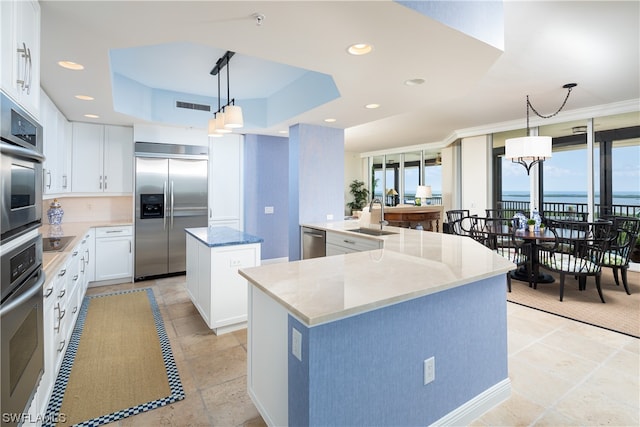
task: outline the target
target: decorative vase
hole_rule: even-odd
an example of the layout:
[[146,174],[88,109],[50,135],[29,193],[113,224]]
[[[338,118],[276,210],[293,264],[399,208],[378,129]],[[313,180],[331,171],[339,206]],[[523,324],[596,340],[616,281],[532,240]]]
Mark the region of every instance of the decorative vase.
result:
[[54,225],[60,225],[64,214],[63,208],[62,210],[60,203],[55,198],[51,204],[49,209],[48,209],[47,213],[49,224]]
[[533,225],[528,225],[529,231],[530,233],[534,233],[535,229],[535,225],[531,224]]

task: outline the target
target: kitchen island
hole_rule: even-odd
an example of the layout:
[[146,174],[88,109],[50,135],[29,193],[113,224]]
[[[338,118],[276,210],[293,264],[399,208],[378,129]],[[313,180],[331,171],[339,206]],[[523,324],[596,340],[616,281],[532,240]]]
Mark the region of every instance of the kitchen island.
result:
[[208,326],[217,335],[226,333],[246,327],[247,315],[247,282],[237,274],[238,269],[261,265],[261,243],[264,239],[227,227],[199,227],[186,229],[186,287],[192,301]]
[[268,425],[404,425],[465,424],[510,396],[510,386],[507,371],[506,273],[515,268],[513,264],[471,239],[445,234],[393,227],[384,227],[395,234],[376,237],[348,231],[359,227],[358,221],[303,225],[321,230],[384,240],[381,249],[238,270],[249,281],[248,346],[248,392]]

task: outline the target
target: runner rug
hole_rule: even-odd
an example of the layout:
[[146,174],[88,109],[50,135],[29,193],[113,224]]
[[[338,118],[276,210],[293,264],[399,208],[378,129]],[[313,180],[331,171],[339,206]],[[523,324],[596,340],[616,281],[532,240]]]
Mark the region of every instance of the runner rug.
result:
[[512,292],[507,294],[508,301],[574,320],[631,336],[640,339],[640,272],[628,272],[628,283],[631,295],[627,295],[622,284],[616,286],[611,269],[607,268],[602,270],[601,285],[606,303],[600,301],[593,276],[587,279],[587,289],[583,291],[578,291],[578,281],[572,276],[566,275],[565,282],[563,301],[559,301],[559,276],[554,274],[555,282],[548,284],[538,284],[537,289],[528,288],[528,283],[512,280]]
[[185,397],[162,318],[152,290],[147,288],[85,297],[48,406],[46,420],[58,420],[58,425],[98,426],[172,403]]

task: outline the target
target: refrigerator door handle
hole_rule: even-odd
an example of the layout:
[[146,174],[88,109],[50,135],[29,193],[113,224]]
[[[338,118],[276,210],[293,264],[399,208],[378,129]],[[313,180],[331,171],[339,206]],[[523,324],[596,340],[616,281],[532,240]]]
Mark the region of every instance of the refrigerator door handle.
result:
[[171,184],[170,206],[171,212],[170,211],[171,218],[171,228],[173,228],[174,218],[174,182],[172,179]]
[[166,216],[167,206],[167,181],[164,181],[163,186],[163,204],[165,212],[163,216],[163,230],[166,230],[166,222],[167,214]]

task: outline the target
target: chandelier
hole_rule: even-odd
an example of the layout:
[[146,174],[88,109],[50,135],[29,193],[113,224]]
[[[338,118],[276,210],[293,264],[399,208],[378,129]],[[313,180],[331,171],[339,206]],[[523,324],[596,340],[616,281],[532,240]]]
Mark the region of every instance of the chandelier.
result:
[[[218,77],[218,109],[215,113],[213,118],[208,121],[208,135],[214,137],[218,137],[225,133],[229,133],[234,129],[243,127],[243,118],[241,106],[235,106],[235,99],[230,97],[229,80],[230,82],[229,63],[230,59],[234,56],[235,52],[227,51],[222,57],[217,60],[215,67],[211,70],[210,74]],[[227,104],[221,107],[220,94],[220,76],[221,70],[226,66],[227,70]]]
[[529,110],[531,110],[539,117],[544,119],[553,117],[559,113],[564,107],[573,88],[578,85],[575,83],[568,83],[563,86],[567,90],[567,94],[561,106],[555,113],[548,115],[541,115],[532,105],[529,100],[529,96],[526,97],[526,105],[527,109],[526,116],[526,125],[527,137],[510,138],[505,141],[505,157],[513,162],[525,166],[528,175],[532,167],[536,164],[552,157],[552,137],[548,136],[531,136],[529,124]]

